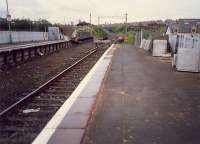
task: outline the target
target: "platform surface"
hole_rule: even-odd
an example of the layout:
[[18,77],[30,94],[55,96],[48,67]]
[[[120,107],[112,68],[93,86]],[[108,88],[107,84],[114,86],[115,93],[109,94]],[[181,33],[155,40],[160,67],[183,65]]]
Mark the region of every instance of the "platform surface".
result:
[[32,42],[28,42],[23,44],[19,44],[15,43],[17,44],[7,45],[6,44],[3,46],[4,45],[0,46],[0,53],[3,52],[8,52],[21,49],[25,49],[34,47],[38,46],[42,46],[46,45],[59,43],[63,42],[67,42],[70,40],[56,40],[54,41],[46,41]]
[[89,125],[87,133],[85,134],[84,143],[87,144],[200,144],[200,78],[199,74],[178,72],[172,69],[171,63],[159,59],[152,56],[143,50],[132,46],[124,45],[117,49],[113,58],[111,68],[104,85],[103,91],[100,100],[98,100],[98,107]]

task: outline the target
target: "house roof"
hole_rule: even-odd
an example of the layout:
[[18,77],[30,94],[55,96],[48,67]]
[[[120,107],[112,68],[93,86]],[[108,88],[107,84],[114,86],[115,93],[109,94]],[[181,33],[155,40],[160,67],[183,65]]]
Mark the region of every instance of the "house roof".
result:
[[199,33],[200,33],[200,19],[180,19],[175,22],[169,25],[170,29],[171,27],[172,32],[178,31],[176,32],[180,33],[191,33],[193,29],[196,29],[196,32]]

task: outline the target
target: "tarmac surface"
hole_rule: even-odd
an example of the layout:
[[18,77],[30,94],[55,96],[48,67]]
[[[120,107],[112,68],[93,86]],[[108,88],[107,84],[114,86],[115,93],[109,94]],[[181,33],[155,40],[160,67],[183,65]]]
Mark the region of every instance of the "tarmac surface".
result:
[[200,144],[200,75],[195,73],[186,73],[174,71],[169,62],[156,57],[153,57],[148,53],[141,49],[126,45],[124,45],[117,49],[113,58],[112,64],[99,99],[97,108],[87,130],[83,143],[88,144]]

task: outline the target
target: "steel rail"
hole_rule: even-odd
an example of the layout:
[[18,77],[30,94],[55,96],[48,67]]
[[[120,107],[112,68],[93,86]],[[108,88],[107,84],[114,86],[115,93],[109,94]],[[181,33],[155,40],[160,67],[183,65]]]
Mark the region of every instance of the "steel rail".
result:
[[70,66],[54,77],[40,86],[38,88],[31,92],[23,98],[20,100],[16,102],[1,112],[0,113],[0,117],[1,117],[9,112],[27,100],[35,96],[41,92],[43,90],[50,85],[56,80],[58,79],[67,72],[69,71],[77,65],[84,61],[87,58],[95,52],[97,51],[97,48],[95,48],[93,49],[88,51],[87,53],[90,53],[80,59]]

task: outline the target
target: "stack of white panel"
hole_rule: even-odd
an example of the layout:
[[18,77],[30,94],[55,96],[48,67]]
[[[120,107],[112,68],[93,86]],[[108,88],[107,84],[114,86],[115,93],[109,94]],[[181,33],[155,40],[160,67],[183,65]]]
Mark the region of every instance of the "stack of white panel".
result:
[[144,48],[144,50],[149,51],[151,47],[150,48],[151,40],[146,40]]
[[59,40],[60,38],[60,31],[58,27],[48,27],[48,40]]
[[170,34],[169,37],[169,42],[171,49],[172,47],[172,51],[174,54],[176,50],[174,49],[176,49],[176,45],[178,41],[178,38],[176,34]]
[[194,37],[190,35],[182,35],[180,40],[179,42],[179,46],[177,54],[177,58],[176,67],[178,71],[198,72],[200,71],[200,38],[198,37]]
[[194,49],[182,48],[178,50],[177,61],[176,66],[178,71],[182,71],[195,72],[199,72],[200,68],[199,67],[200,58],[199,54],[200,56],[200,50],[198,49]]
[[154,40],[153,43],[153,56],[163,56],[161,55],[166,54],[167,50],[167,40]]
[[141,42],[140,48],[144,49],[146,41],[144,38]]

